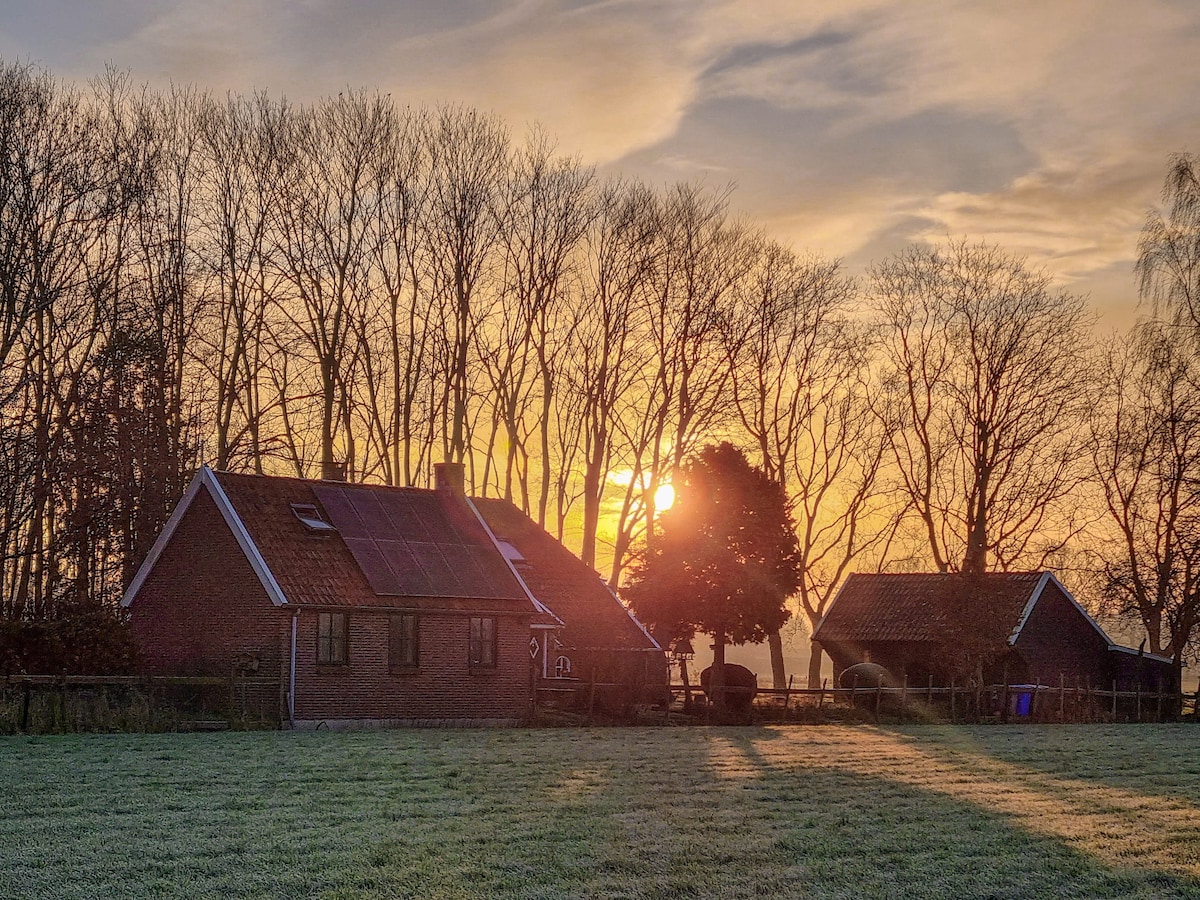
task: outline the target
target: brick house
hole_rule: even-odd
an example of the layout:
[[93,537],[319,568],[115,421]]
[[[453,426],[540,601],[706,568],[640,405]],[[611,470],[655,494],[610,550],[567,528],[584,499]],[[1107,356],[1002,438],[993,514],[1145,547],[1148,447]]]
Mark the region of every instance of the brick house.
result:
[[298,727],[353,724],[516,724],[530,717],[532,697],[531,645],[563,624],[532,595],[463,491],[461,466],[437,466],[435,490],[399,488],[216,472],[206,467],[199,471],[122,598],[148,675],[229,675],[240,667],[251,667],[258,676],[279,677],[279,721]]
[[931,676],[938,685],[947,686],[950,676],[948,661],[961,637],[988,652],[993,661],[983,676],[990,683],[1059,685],[1065,683],[1107,688],[1115,681],[1119,690],[1173,691],[1179,686],[1171,660],[1115,644],[1051,572],[989,573],[974,582],[958,574],[852,574],[845,580],[813,635],[814,645],[830,655],[836,673],[864,660],[882,665],[899,680],[906,676],[911,684],[925,684]]

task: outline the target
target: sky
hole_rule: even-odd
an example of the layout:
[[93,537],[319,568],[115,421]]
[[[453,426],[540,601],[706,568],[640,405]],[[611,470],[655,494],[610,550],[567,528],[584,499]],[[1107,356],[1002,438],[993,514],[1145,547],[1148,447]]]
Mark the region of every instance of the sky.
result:
[[1170,153],[1200,151],[1200,4],[1190,0],[896,0],[460,0],[0,0],[0,59],[38,63],[65,80],[87,80],[110,64],[154,85],[191,84],[219,93],[264,90],[302,103],[349,88],[379,89],[404,104],[461,103],[502,115],[518,139],[536,122],[556,137],[560,149],[600,168],[662,185],[682,179],[735,188],[732,207],[799,251],[842,258],[853,273],[917,240],[985,239],[1048,269],[1060,284],[1091,297],[1103,324],[1122,329],[1140,315],[1132,271],[1140,226],[1160,192]]

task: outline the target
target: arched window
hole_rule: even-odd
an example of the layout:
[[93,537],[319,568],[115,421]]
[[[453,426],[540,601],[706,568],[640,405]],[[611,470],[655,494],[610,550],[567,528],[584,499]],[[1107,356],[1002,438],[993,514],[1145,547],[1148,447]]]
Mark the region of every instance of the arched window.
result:
[[555,677],[560,678],[570,677],[571,671],[571,660],[566,656],[560,656],[556,658],[555,667]]

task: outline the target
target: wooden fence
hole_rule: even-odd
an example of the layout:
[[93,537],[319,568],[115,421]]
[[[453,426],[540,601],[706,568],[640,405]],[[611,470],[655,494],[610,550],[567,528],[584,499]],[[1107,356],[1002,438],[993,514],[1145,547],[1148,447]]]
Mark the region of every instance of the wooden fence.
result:
[[16,675],[0,678],[0,733],[37,732],[216,730],[231,727],[277,727],[279,723],[279,683],[277,679],[240,676],[76,676]]
[[[1088,686],[1068,686],[1061,680],[1059,685],[933,686],[864,687],[834,688],[825,684],[820,688],[758,688],[755,706],[763,718],[804,721],[820,720],[823,710],[859,710],[873,716],[875,720],[973,722],[981,721],[1024,722],[1162,722],[1200,713],[1200,690],[1192,697],[1176,692],[1145,691],[1140,688],[1120,690],[1114,682],[1107,690]],[[675,706],[687,690],[703,709],[708,703],[699,688],[673,684],[669,689]]]

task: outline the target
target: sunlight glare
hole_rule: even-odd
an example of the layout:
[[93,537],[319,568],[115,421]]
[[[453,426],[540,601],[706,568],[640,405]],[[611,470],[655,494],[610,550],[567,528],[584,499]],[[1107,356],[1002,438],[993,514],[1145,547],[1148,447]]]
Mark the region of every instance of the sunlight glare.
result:
[[655,506],[659,512],[669,509],[673,504],[675,500],[675,490],[671,484],[662,484],[655,490],[654,499]]

